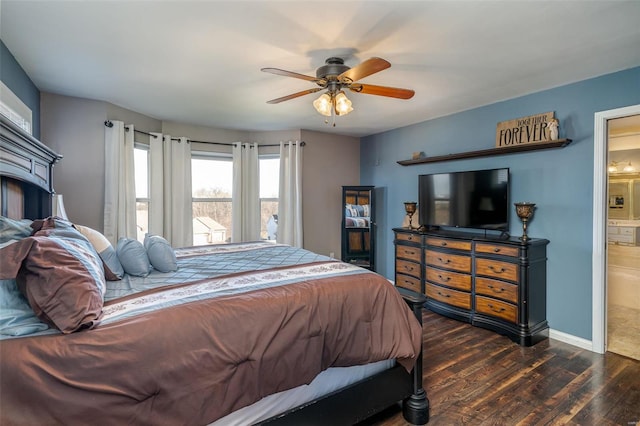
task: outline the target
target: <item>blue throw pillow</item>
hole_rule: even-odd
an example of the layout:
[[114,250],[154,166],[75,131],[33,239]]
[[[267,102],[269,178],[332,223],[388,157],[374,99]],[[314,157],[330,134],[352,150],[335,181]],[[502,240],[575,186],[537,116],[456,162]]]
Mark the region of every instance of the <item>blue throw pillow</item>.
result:
[[139,241],[123,237],[118,240],[116,250],[117,256],[125,272],[130,275],[144,277],[148,276],[152,269],[153,269],[148,257],[145,247]]
[[147,234],[144,241],[144,246],[147,252],[148,257],[151,264],[155,269],[161,272],[173,272],[178,269],[176,256],[173,249],[167,240],[159,236]]
[[9,241],[22,239],[30,236],[33,230],[31,226],[32,221],[27,219],[18,220],[9,218],[4,216],[0,216],[0,244],[3,244]]

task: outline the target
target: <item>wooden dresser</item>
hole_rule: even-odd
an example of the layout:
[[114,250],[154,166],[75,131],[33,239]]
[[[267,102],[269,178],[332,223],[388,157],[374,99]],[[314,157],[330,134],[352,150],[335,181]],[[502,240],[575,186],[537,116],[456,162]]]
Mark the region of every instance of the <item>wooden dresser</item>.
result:
[[423,293],[427,298],[426,306],[432,311],[504,334],[521,345],[530,346],[549,336],[546,317],[546,247],[549,241],[544,239],[531,239],[525,243],[516,238],[502,239],[484,237],[473,234],[436,231],[421,233],[402,228],[395,228],[396,285]]

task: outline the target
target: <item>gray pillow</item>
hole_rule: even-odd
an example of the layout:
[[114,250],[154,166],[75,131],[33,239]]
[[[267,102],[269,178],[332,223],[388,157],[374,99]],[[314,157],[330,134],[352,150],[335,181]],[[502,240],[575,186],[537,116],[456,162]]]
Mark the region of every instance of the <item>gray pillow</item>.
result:
[[116,249],[117,256],[125,272],[130,275],[144,277],[148,276],[152,269],[147,253],[143,245],[139,241],[122,237],[118,241]]
[[173,272],[178,269],[176,256],[173,249],[167,240],[159,236],[147,234],[144,241],[144,247],[146,248],[148,257],[151,264],[155,269],[161,272]]

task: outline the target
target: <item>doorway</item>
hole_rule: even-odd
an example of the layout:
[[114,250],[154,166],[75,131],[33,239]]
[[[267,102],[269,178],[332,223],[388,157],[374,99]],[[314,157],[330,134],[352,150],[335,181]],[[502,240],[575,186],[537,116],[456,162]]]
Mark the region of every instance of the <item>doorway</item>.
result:
[[[631,330],[630,325],[634,324],[640,328],[640,285],[636,277],[640,274],[637,266],[640,262],[640,236],[632,233],[640,231],[635,225],[640,225],[640,216],[635,219],[633,208],[634,174],[631,167],[640,168],[640,164],[633,165],[632,151],[637,148],[618,143],[623,139],[629,143],[635,144],[635,138],[623,138],[635,134],[640,138],[640,104],[629,107],[596,113],[594,121],[594,174],[593,265],[593,314],[592,351],[600,353],[610,350],[632,357],[640,356],[634,352],[636,347],[640,347],[640,332]],[[609,182],[615,184],[610,190]],[[640,194],[636,203],[640,205]]]
[[607,165],[608,177],[607,222],[607,273],[606,292],[607,300],[606,311],[607,325],[606,350],[615,353],[640,360],[640,135],[640,115],[608,120],[608,160]]

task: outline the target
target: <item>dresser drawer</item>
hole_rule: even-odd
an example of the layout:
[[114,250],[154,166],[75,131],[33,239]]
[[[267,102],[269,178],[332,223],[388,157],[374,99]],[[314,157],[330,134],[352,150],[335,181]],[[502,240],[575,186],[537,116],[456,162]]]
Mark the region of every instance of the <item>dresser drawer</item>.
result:
[[399,259],[396,259],[396,273],[406,274],[414,277],[420,279],[422,278],[420,264],[412,262]]
[[635,228],[629,227],[619,227],[619,234],[625,236],[633,236],[635,232]]
[[425,257],[426,264],[458,271],[470,273],[471,271],[471,256],[458,255],[431,250],[427,250]]
[[471,241],[463,241],[453,240],[438,238],[427,238],[426,243],[428,245],[445,248],[449,248],[454,249],[469,251],[471,250]]
[[466,309],[471,309],[471,294],[455,290],[447,289],[427,282],[425,292],[427,297],[451,305]]
[[633,236],[623,235],[609,235],[608,238],[609,241],[617,243],[625,243],[629,245],[633,245],[634,241]]
[[409,242],[420,243],[421,241],[421,235],[409,233],[396,233],[396,239],[399,241],[405,241]]
[[479,259],[481,258],[475,260],[476,272],[477,275],[481,275],[498,278],[515,282],[518,280],[518,265],[511,263],[498,261],[490,259]]
[[421,262],[421,254],[422,250],[418,247],[406,246],[400,244],[396,246],[397,248],[396,257],[415,261],[416,262]]
[[518,287],[517,285],[487,278],[477,277],[475,280],[475,288],[476,294],[479,294],[502,299],[510,302],[516,304],[518,303]]
[[430,267],[425,267],[426,275],[426,279],[431,282],[442,285],[466,291],[471,291],[471,275],[448,271],[446,271]]
[[514,305],[494,299],[481,296],[476,296],[475,300],[476,302],[476,312],[485,314],[500,318],[513,323],[517,323],[517,307]]
[[484,253],[502,255],[514,257],[518,256],[519,251],[517,247],[507,246],[498,244],[482,243],[476,243],[475,248],[476,253]]
[[421,279],[402,274],[396,274],[396,283],[395,281],[396,286],[405,288],[414,291],[418,293],[422,293],[421,285],[419,280]]

